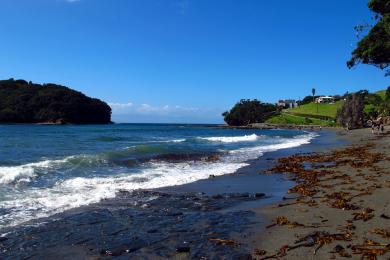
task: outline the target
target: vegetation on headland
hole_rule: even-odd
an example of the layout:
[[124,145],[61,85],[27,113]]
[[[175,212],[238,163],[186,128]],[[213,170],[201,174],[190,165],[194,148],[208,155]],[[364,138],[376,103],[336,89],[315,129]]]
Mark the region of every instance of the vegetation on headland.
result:
[[341,106],[343,102],[339,101],[334,104],[317,104],[313,103],[313,96],[310,96],[311,103],[300,106],[296,108],[286,109],[282,110],[275,105],[262,103],[256,100],[242,100],[233,107],[230,111],[223,114],[226,124],[233,126],[244,126],[255,123],[263,123],[281,125],[307,125],[330,126],[335,126],[336,115],[337,111]]
[[244,126],[255,123],[262,123],[273,116],[279,113],[277,106],[267,103],[263,103],[257,100],[242,99],[240,102],[236,103],[230,111],[227,111],[222,114],[226,123],[231,126]]
[[288,124],[295,125],[309,125],[332,126],[339,126],[348,127],[352,129],[368,126],[369,121],[375,121],[379,118],[383,124],[384,119],[390,117],[390,86],[387,90],[379,91],[375,93],[370,93],[366,90],[358,91],[359,92],[344,95],[345,100],[340,100],[334,103],[328,104],[309,103],[304,105],[301,105],[296,108],[286,109],[282,111],[280,115],[272,117],[266,121],[267,123],[284,125]]
[[104,102],[98,99],[88,97],[82,93],[63,86],[52,84],[36,84],[22,80],[9,79],[0,81],[0,123],[48,123],[63,124],[67,123],[80,124],[104,124],[111,123],[111,108]]
[[[311,89],[311,95],[306,96],[303,100],[297,102],[299,107],[279,111],[275,106],[273,114],[268,111],[262,115],[261,111],[254,117],[248,116],[253,113],[245,107],[239,107],[239,112],[233,111],[224,113],[225,121],[230,125],[246,125],[257,122],[264,122],[276,124],[313,125],[335,125],[335,121],[340,126],[351,128],[359,128],[367,126],[369,121],[374,122],[374,124],[390,123],[390,86],[386,91],[382,91],[375,93],[370,93],[365,90],[342,96],[337,95],[333,97],[336,102],[333,104],[321,104],[315,103],[316,88]],[[350,69],[360,63],[373,65],[383,70],[389,68],[390,60],[390,0],[371,0],[367,5],[375,14],[376,25],[370,26],[356,26],[355,28],[359,34],[369,27],[369,33],[359,41],[356,48],[352,53],[351,59],[346,63]],[[241,119],[239,117],[250,117],[252,120]],[[390,76],[390,70],[387,70],[386,76]]]
[[346,126],[353,129],[360,128],[367,126],[367,122],[371,121],[375,122],[379,120],[378,124],[379,123],[385,123],[385,118],[390,118],[390,86],[386,91],[382,91],[375,93],[370,93],[366,90],[359,91],[348,96],[342,107],[341,107],[337,113],[337,121],[340,126]]
[[390,117],[390,86],[387,90],[379,91],[375,93],[370,93],[366,90],[359,91],[355,93],[346,94],[341,97],[344,98],[333,103],[316,103],[312,102],[299,106],[295,108],[281,109],[274,105],[262,103],[256,100],[242,100],[233,107],[230,111],[223,114],[226,124],[233,126],[246,126],[255,123],[263,123],[279,125],[306,125],[329,126],[329,127],[338,126],[348,127],[352,129],[367,126],[367,122],[372,121],[376,121],[379,117],[382,120]]

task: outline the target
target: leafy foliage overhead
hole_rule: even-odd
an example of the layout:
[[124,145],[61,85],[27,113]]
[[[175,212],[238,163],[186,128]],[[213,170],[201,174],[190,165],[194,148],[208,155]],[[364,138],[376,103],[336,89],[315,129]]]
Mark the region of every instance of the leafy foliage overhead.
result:
[[52,84],[46,84],[42,85],[20,80],[9,79],[0,81],[0,123],[64,123],[87,124],[103,124],[111,122],[111,108],[105,102],[92,98],[86,96],[82,93],[63,86]]
[[277,107],[272,104],[263,103],[257,100],[242,99],[241,101],[236,104],[230,111],[223,113],[224,119],[227,124],[233,126],[245,126],[254,123],[261,123],[278,113]]
[[[390,0],[371,0],[368,5],[371,10],[376,13],[375,17],[377,22],[370,30],[367,35],[358,42],[357,47],[352,53],[352,57],[347,63],[348,67],[351,68],[360,63],[373,65],[378,67],[381,69],[385,69],[389,67],[390,61]],[[361,30],[364,26],[357,26],[357,30]],[[389,69],[385,75],[390,75],[390,71]]]

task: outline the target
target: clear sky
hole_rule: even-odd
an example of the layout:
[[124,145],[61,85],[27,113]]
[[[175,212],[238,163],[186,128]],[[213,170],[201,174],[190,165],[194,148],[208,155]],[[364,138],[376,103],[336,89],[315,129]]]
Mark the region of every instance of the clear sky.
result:
[[384,72],[376,68],[362,65],[350,71],[345,65],[357,41],[353,26],[367,22],[372,23],[366,0],[285,0],[281,1],[257,0],[0,0],[0,79],[20,78],[39,83],[56,83],[68,86],[110,103],[113,109],[113,120],[119,122],[179,122],[222,123],[220,114],[242,98],[256,98],[266,102],[273,102],[285,98],[298,99],[310,94],[313,87],[317,89],[317,94],[341,94],[362,89],[373,91],[383,89],[389,85],[390,77],[384,77]]

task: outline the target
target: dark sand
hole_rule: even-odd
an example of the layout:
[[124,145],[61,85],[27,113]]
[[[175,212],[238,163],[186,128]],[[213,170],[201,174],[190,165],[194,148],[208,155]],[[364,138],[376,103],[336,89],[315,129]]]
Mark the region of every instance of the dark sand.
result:
[[[281,205],[292,204],[287,206],[271,205],[257,209],[256,212],[259,217],[264,217],[269,220],[264,224],[274,226],[266,228],[262,227],[253,235],[247,238],[244,243],[252,245],[253,257],[257,259],[340,259],[344,258],[363,259],[390,259],[390,196],[390,135],[387,127],[388,133],[380,136],[373,136],[370,129],[364,129],[341,133],[355,146],[352,150],[352,154],[338,159],[338,166],[320,167],[315,171],[325,170],[330,172],[318,175],[318,181],[314,186],[315,194],[305,195],[294,193],[287,195],[292,198],[300,198],[298,204],[296,199],[285,200]],[[342,161],[350,158],[349,162]]]
[[[309,144],[295,148],[266,153],[260,159],[252,161],[250,165],[233,174],[199,181],[190,184],[149,191],[139,191],[132,193],[123,192],[115,199],[107,200],[97,204],[68,211],[43,220],[32,222],[30,226],[25,225],[0,231],[7,234],[0,238],[0,259],[102,259],[114,257],[120,259],[164,259],[168,258],[179,259],[199,258],[216,259],[250,259],[256,249],[264,249],[271,253],[287,242],[293,232],[279,227],[265,230],[265,225],[269,224],[275,216],[290,215],[298,210],[293,207],[276,208],[272,206],[281,202],[287,190],[295,185],[286,175],[277,174],[261,175],[258,171],[270,168],[275,164],[275,159],[290,156],[297,153],[324,152],[345,145],[349,142],[360,142],[361,132],[352,132],[340,135],[335,131],[322,131],[321,136]],[[315,222],[315,213],[310,220],[303,216],[306,220],[298,220],[304,222]],[[303,258],[296,249],[296,256]]]

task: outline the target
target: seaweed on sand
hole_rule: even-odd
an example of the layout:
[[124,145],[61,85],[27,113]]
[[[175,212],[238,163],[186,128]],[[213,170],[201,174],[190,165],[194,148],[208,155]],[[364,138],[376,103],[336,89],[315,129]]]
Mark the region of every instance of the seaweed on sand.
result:
[[[316,206],[321,203],[335,209],[352,211],[352,219],[346,219],[347,223],[336,229],[342,232],[334,234],[327,231],[314,231],[300,238],[292,245],[284,245],[271,255],[262,255],[262,259],[280,258],[286,256],[289,251],[302,247],[314,247],[314,255],[322,247],[337,241],[350,241],[362,239],[354,233],[356,228],[354,221],[369,221],[375,217],[373,209],[360,205],[356,202],[355,198],[372,194],[377,189],[381,189],[383,185],[378,184],[378,177],[387,172],[376,164],[388,158],[381,153],[370,151],[374,144],[364,144],[366,145],[354,146],[328,153],[301,154],[279,159],[274,167],[261,173],[285,173],[297,184],[287,192],[298,195],[293,202],[278,205],[279,207],[297,204],[304,204],[308,206]],[[364,259],[376,259],[377,256],[385,254],[390,250],[390,244],[378,243],[371,240],[365,240],[364,244],[359,244],[345,248],[340,245],[336,245],[331,253],[344,257],[352,257],[351,253],[360,256]],[[310,227],[317,228],[321,226],[309,226],[288,220],[286,216],[279,216],[267,228],[278,226],[295,227],[299,228]],[[375,229],[370,232],[385,238],[390,238],[390,231],[383,229]],[[338,167],[350,167],[353,171],[342,174],[338,171]],[[352,178],[353,173],[367,183],[357,182]],[[381,218],[390,220],[390,218],[382,213]],[[344,185],[348,185],[348,190]],[[347,249],[351,250],[350,254]]]

